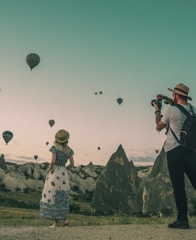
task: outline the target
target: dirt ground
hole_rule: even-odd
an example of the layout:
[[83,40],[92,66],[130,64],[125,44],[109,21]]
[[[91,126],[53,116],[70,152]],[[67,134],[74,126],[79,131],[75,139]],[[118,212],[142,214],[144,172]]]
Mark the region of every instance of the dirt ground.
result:
[[131,224],[129,225],[115,225],[93,226],[82,226],[60,227],[55,228],[43,227],[0,227],[0,239],[3,240],[66,240],[115,240],[176,240],[196,240],[196,226],[192,226],[189,230],[173,229],[168,229],[166,225],[162,224],[152,224],[154,225],[147,224],[141,225]]

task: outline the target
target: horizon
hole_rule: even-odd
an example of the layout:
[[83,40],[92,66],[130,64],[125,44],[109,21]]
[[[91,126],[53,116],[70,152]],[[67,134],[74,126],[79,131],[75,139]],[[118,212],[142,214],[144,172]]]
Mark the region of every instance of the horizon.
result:
[[[131,160],[136,167],[143,166],[152,166],[156,160],[160,152],[158,152],[155,157],[149,156],[135,156],[131,158],[128,158],[127,156],[128,161],[131,162]],[[29,163],[36,163],[41,164],[46,162],[49,163],[50,161],[39,160],[39,157],[37,160],[19,159],[12,159],[6,158],[4,155],[5,162],[15,163],[19,165]],[[85,166],[91,163],[94,165],[97,165],[106,166],[110,159],[109,157],[108,161],[104,164],[95,163],[93,160],[88,162],[86,160],[85,164],[75,164],[75,167],[83,165]],[[0,154],[0,158],[2,155],[4,154]],[[112,154],[111,155],[112,157]]]

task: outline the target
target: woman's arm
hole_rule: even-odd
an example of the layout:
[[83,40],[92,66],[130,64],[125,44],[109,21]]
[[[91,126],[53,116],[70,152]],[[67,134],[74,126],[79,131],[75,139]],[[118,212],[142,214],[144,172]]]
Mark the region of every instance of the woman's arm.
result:
[[70,161],[70,163],[67,167],[67,169],[69,169],[73,167],[74,167],[74,159],[72,155],[69,159]]
[[56,154],[52,153],[52,158],[47,172],[48,174],[49,172],[52,168],[55,163],[56,159]]

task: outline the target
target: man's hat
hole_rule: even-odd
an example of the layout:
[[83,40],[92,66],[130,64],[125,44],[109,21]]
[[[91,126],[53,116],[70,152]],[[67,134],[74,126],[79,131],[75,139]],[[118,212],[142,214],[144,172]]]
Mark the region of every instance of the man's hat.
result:
[[178,83],[174,89],[167,88],[169,89],[167,90],[174,92],[172,93],[178,94],[184,96],[188,97],[186,98],[190,100],[191,100],[193,99],[189,96],[188,95],[189,91],[189,87],[188,87],[185,85],[181,83],[179,85]]

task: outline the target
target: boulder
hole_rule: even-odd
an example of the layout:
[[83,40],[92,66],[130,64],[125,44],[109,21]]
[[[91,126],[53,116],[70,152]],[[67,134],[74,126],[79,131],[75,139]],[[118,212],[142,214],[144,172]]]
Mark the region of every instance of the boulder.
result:
[[86,176],[87,175],[88,176],[96,179],[98,176],[99,175],[95,172],[96,168],[92,163],[93,162],[90,163],[86,166],[83,168],[83,170]]
[[77,175],[73,173],[70,171],[69,170],[68,175],[69,175],[70,187],[72,190],[72,192],[74,188],[75,189],[79,191],[79,192],[86,193],[88,191],[94,191],[95,187],[95,183],[96,183],[94,178],[90,177],[84,178],[84,179],[79,176],[81,175]]
[[[27,163],[22,165],[21,165],[17,168],[17,172],[21,173],[28,178],[32,178],[38,180],[44,180],[46,175],[45,165],[41,165],[37,163]],[[40,168],[43,167],[44,169]]]

